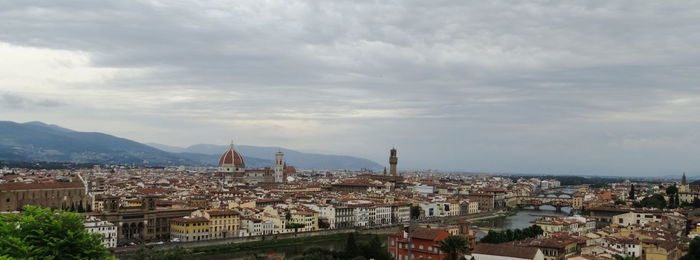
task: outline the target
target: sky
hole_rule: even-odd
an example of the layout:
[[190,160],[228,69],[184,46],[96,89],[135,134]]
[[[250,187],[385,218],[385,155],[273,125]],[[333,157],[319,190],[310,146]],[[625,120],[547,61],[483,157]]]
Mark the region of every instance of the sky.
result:
[[647,176],[700,172],[700,1],[480,1],[446,0],[364,1],[360,0],[120,1],[0,1],[0,119],[19,122],[40,121],[82,131],[98,131],[147,143],[158,143],[183,147],[199,143],[228,144],[232,138],[238,144],[285,147],[296,150],[360,156],[388,165],[389,148],[398,148],[399,168],[528,173]]

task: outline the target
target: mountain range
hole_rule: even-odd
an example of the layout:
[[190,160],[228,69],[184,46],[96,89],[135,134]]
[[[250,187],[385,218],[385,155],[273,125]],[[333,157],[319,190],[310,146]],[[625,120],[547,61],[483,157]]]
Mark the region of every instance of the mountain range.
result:
[[[219,156],[228,149],[228,145],[216,145],[200,144],[182,148],[158,144],[144,144],[127,139],[96,132],[80,132],[54,125],[37,122],[18,123],[7,121],[0,121],[0,160],[25,161],[64,161],[84,163],[133,165],[154,166],[174,166],[178,165],[195,166],[216,166]],[[272,166],[275,152],[280,151],[284,152],[287,163],[298,168],[313,169],[346,169],[351,170],[366,168],[378,170],[383,166],[366,159],[348,156],[307,153],[282,148],[236,145],[236,150],[243,155],[247,168],[256,168],[268,166]]]
[[[250,157],[259,158],[274,158],[274,154],[279,151],[283,152],[285,160],[288,165],[292,165],[296,167],[308,169],[357,169],[366,168],[376,170],[383,168],[382,166],[370,160],[351,156],[308,153],[277,147],[265,147],[245,145],[235,145],[235,149],[242,155],[243,155],[247,166],[248,162],[246,158]],[[220,156],[222,152],[228,149],[229,145],[196,144],[185,148],[152,143],[147,144],[162,150],[174,153],[203,154]]]

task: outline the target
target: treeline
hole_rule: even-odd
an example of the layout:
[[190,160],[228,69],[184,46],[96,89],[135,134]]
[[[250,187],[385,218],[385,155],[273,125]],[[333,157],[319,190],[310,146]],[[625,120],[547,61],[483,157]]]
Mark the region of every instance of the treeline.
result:
[[640,207],[651,208],[657,208],[661,209],[666,208],[673,209],[681,207],[684,208],[700,208],[700,199],[696,198],[691,202],[681,202],[679,196],[678,192],[678,188],[674,185],[665,188],[665,192],[668,197],[668,201],[664,196],[660,194],[656,194],[644,198],[640,201],[633,201],[633,207],[642,208]]
[[543,229],[538,225],[533,225],[526,228],[513,230],[509,229],[504,231],[499,232],[490,230],[487,235],[482,238],[479,242],[484,243],[490,243],[495,244],[509,242],[534,237],[543,234]]
[[[224,246],[214,246],[198,248],[185,249],[178,247],[172,249],[162,250],[154,250],[146,248],[142,248],[133,255],[130,259],[141,260],[190,260],[195,259],[199,256],[220,255],[229,252],[239,252],[244,251],[255,252],[244,260],[270,260],[275,259],[256,252],[265,252],[268,248],[291,247],[308,240],[311,243],[318,238],[310,237],[306,238],[301,238],[260,241],[231,244]],[[356,234],[351,233],[347,235],[345,246],[343,250],[330,250],[317,247],[313,247],[306,250],[300,255],[288,258],[294,260],[347,260],[351,259],[356,260],[366,259],[387,260],[392,260],[387,248],[382,242],[378,235],[372,235],[368,240],[366,235],[362,235],[359,239],[363,240],[367,239],[367,242],[357,243]]]

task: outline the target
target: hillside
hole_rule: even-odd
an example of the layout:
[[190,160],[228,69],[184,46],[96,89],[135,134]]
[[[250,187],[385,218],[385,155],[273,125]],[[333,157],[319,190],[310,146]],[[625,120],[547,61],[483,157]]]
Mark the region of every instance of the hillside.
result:
[[[217,163],[218,157],[204,154],[181,153],[172,153],[164,151],[130,140],[101,133],[89,132],[80,132],[38,122],[31,122],[22,124],[0,120],[0,160],[27,161],[64,161],[82,163],[147,165],[154,166],[187,165],[199,165],[212,166]],[[255,158],[245,158],[253,167],[271,164],[272,160],[267,160]]]
[[[289,149],[274,147],[265,147],[245,145],[236,145],[236,150],[245,157],[248,156],[258,158],[272,158],[276,152],[281,151],[284,153],[287,164],[300,168],[311,169],[346,169],[357,170],[364,168],[378,170],[383,169],[383,166],[373,161],[366,159],[350,156],[307,153]],[[172,152],[176,151],[190,153],[219,155],[228,148],[228,145],[197,144],[184,148],[155,144],[150,144],[161,149]]]
[[[0,121],[0,160],[23,161],[45,161],[85,163],[160,166],[184,165],[191,166],[215,166],[221,153],[227,150],[229,145],[195,145],[185,148],[155,144],[147,145],[130,140],[102,133],[90,132],[80,132],[53,125],[37,122],[18,123],[6,121]],[[379,169],[383,166],[369,160],[350,156],[317,154],[300,152],[288,149],[281,149],[285,154],[285,158],[288,164],[299,168],[316,169],[357,169],[364,168]],[[237,145],[236,149],[243,155],[247,168],[258,168],[273,165],[274,154],[279,148]]]

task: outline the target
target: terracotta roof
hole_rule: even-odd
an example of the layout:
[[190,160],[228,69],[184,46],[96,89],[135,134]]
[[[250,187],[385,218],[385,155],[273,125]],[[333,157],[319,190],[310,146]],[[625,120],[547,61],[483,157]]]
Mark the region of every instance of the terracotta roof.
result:
[[286,173],[291,174],[295,174],[297,173],[295,167],[291,166],[287,166],[284,171]]
[[63,182],[41,183],[21,183],[14,182],[10,183],[6,183],[0,184],[0,190],[21,190],[44,189],[52,189],[73,188],[84,188],[83,184],[78,182]]
[[218,166],[220,167],[225,166],[232,165],[236,167],[245,168],[245,164],[242,156],[236,151],[234,149],[232,144],[230,148],[220,157]]
[[479,254],[496,256],[509,257],[520,258],[533,259],[537,253],[538,249],[531,247],[517,247],[512,245],[506,244],[496,244],[480,243],[476,245],[476,248],[470,253],[475,254]]
[[426,228],[419,227],[414,230],[412,234],[412,238],[414,238],[426,240],[435,240],[438,235],[443,232],[448,232],[443,229],[440,229]]
[[211,216],[223,216],[236,215],[240,215],[237,211],[231,210],[217,210],[215,211],[207,211],[207,213]]
[[208,222],[210,221],[203,217],[195,217],[193,218],[175,218],[170,220],[171,222],[182,223],[203,223]]

